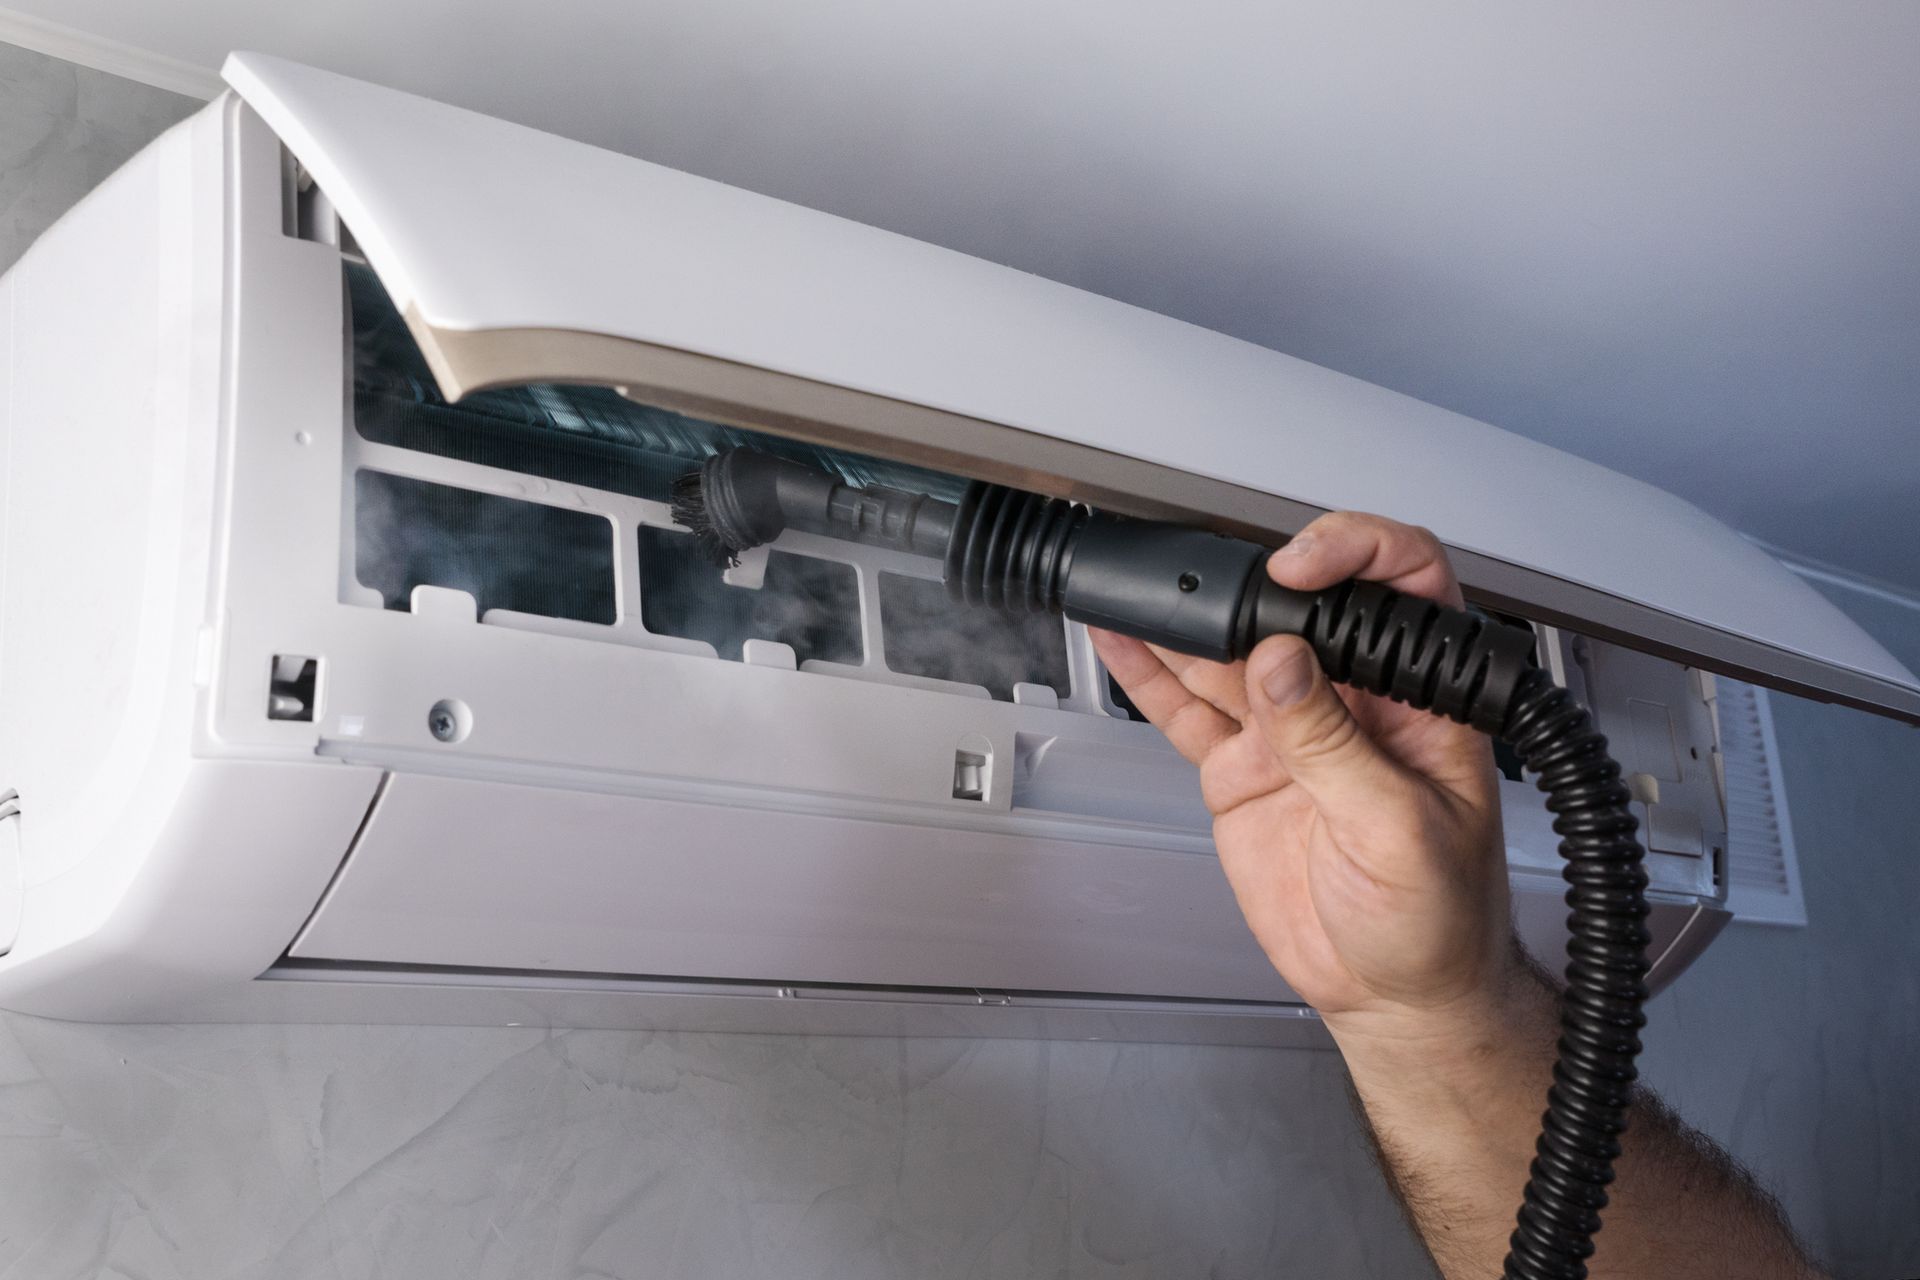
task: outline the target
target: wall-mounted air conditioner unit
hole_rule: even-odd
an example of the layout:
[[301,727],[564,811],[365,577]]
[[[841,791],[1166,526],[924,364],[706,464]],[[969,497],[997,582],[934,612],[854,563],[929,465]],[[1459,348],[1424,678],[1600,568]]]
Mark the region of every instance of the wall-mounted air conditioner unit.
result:
[[[928,561],[794,533],[726,572],[699,559],[668,514],[667,485],[718,448],[749,442],[855,479],[949,495],[975,477],[1276,541],[1328,507],[1368,508],[1431,526],[1453,549],[1472,600],[1535,623],[1541,660],[1592,704],[1634,777],[1653,878],[1656,977],[1671,978],[1723,923],[1728,874],[1711,671],[1920,720],[1915,679],[1822,599],[1720,525],[1663,493],[1505,433],[1293,359],[990,264],[631,159],[270,58],[236,56],[227,95],[153,144],[46,235],[0,284],[8,395],[0,399],[0,1005],[65,1018],[388,1020],[1192,1038],[1263,1044],[1313,1040],[1316,1024],[1251,942],[1214,859],[1193,773],[1115,694],[1078,625],[975,614],[947,603]],[[1512,769],[1502,797],[1521,931],[1551,957],[1564,927],[1554,841],[1535,790]]]

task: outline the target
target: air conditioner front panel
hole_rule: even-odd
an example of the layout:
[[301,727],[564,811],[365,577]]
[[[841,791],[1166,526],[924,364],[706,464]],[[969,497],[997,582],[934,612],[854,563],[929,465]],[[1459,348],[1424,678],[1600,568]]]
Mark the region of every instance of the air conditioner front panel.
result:
[[449,394],[516,381],[584,381],[625,387],[656,402],[1147,512],[1185,514],[1249,532],[1284,535],[1321,508],[1375,509],[1430,526],[1458,552],[1464,580],[1478,599],[1718,670],[1920,721],[1920,683],[1826,600],[1724,526],[1660,490],[1464,417],[1255,346],[945,250],[584,145],[268,57],[235,55],[226,75],[324,188],[408,319]]
[[[15,662],[0,689],[0,794],[19,791],[20,936],[0,960],[0,1004],[48,1016],[162,1021],[255,1017],[1161,1037],[1292,1043],[1309,1022],[1250,941],[1213,856],[1194,771],[1114,697],[1082,627],[1041,617],[1050,635],[980,640],[981,609],[955,614],[928,562],[789,533],[755,563],[697,581],[658,552],[670,529],[662,486],[720,443],[804,450],[800,418],[760,435],[644,409],[652,383],[579,374],[581,386],[527,385],[445,403],[406,334],[426,332],[446,357],[454,329],[408,325],[293,171],[283,142],[247,104],[228,96],[144,154],[6,278],[16,395],[0,426],[36,481],[7,499],[3,641]],[[443,511],[507,510],[553,537],[532,546],[538,591],[465,570],[500,561],[486,521],[455,529],[412,509],[399,530],[438,536],[436,567],[383,565],[377,511],[411,487],[432,486]],[[794,632],[708,625],[732,603],[781,597],[781,560],[838,563],[837,637],[859,634],[858,654],[830,654]],[[1562,891],[1537,795],[1510,771],[1503,789],[1513,886],[1535,950],[1557,945]],[[1717,902],[1716,857],[1653,860],[1660,939]],[[1104,467],[1117,505],[1162,501],[1175,480],[1285,504],[1283,497],[1075,444]],[[963,474],[1009,463],[995,441],[1065,439],[952,416],[1001,436],[928,435]],[[553,451],[594,425],[629,441],[614,475],[565,474]],[[900,484],[905,435],[872,421],[870,457],[817,450],[821,464]],[[397,415],[434,419],[444,450],[394,432],[367,373],[385,324]],[[503,244],[492,265],[524,286],[554,279],[535,246]],[[528,428],[495,452],[454,446],[489,409]],[[47,579],[67,617],[29,629],[20,587]],[[160,245],[114,231],[157,212],[171,233]],[[95,312],[112,316],[126,359],[102,361]],[[650,618],[649,607],[695,599],[721,607],[700,617]],[[411,133],[423,173],[459,141]],[[919,612],[888,617],[889,590],[924,589]],[[598,334],[564,349],[639,351],[633,339]],[[662,367],[657,390],[687,397],[686,369]],[[156,280],[180,286],[181,308],[150,306]],[[943,667],[904,639],[943,635]],[[802,417],[846,429],[838,401]],[[1580,675],[1543,631],[1556,674]],[[84,421],[23,408],[87,405]],[[801,379],[819,396],[872,395]],[[500,328],[469,336],[522,349]]]
[[[1298,1005],[1248,933],[1213,855],[1103,842],[1083,828],[1034,815],[1010,829],[984,830],[685,798],[605,794],[400,772],[389,776],[348,858],[289,950],[293,976],[378,970],[431,983],[439,973],[468,972],[509,987],[557,981],[572,986],[692,983],[752,986],[1079,994],[1150,1003],[1156,999]],[[1727,914],[1696,900],[1662,894],[1649,917],[1655,983],[1665,984],[1719,930]],[[1563,884],[1555,873],[1520,872],[1513,881],[1515,920],[1527,948],[1556,971],[1565,964]]]
[[1236,1000],[1293,1001],[1242,921],[1211,853],[1171,852],[1069,839],[695,802],[401,775],[392,779],[336,882],[289,954],[300,959],[770,981],[1097,992]]

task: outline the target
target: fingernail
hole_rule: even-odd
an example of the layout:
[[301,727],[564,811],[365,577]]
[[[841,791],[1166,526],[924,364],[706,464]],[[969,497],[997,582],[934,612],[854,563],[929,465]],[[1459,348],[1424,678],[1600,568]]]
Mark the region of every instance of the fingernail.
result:
[[1300,534],[1289,540],[1276,554],[1284,556],[1303,556],[1311,550],[1314,544],[1314,537],[1309,534]]
[[1263,689],[1274,706],[1284,708],[1291,706],[1305,698],[1313,685],[1313,667],[1310,653],[1301,647],[1282,658],[1263,678]]

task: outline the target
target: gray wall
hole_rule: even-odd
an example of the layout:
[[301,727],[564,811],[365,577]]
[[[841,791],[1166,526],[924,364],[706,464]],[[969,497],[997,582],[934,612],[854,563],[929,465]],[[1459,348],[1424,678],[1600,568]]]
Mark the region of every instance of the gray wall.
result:
[[196,101],[0,43],[0,270],[10,265],[48,224],[157,134],[201,105]]
[[[0,1276],[65,1277],[603,1277],[1314,1276],[1340,1280],[1428,1274],[1350,1119],[1340,1062],[1331,1054],[1147,1046],[350,1027],[95,1027],[0,1016]],[[1920,1092],[1910,1082],[1920,1051],[1920,948],[1907,916],[1920,891],[1910,832],[1920,828],[1920,737],[1859,714],[1781,698],[1776,705],[1813,926],[1805,931],[1734,928],[1652,1012],[1646,1072],[1686,1113],[1754,1165],[1844,1277],[1920,1272]],[[141,142],[193,106],[185,100],[0,46],[0,264]],[[1920,612],[1855,591],[1836,594],[1911,665],[1920,666]]]

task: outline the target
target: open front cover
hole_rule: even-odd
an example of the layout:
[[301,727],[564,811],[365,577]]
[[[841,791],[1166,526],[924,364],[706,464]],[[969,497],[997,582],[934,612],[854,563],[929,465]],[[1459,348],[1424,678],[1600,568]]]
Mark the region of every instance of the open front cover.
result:
[[[1489,426],[1278,353],[957,253],[558,137],[273,58],[236,53],[225,75],[322,186],[419,337],[450,395],[478,386],[567,379],[642,386],[729,400],[735,415],[824,436],[857,411],[867,446],[921,460],[941,448],[976,458],[975,473],[1018,465],[1065,491],[1131,495],[1256,532],[1284,533],[1318,508],[1370,509],[1429,526],[1456,551],[1470,593],[1715,670],[1920,721],[1920,682],[1826,600],[1736,533],[1665,492]],[[1099,490],[1092,472],[1117,460],[1130,464]]]

